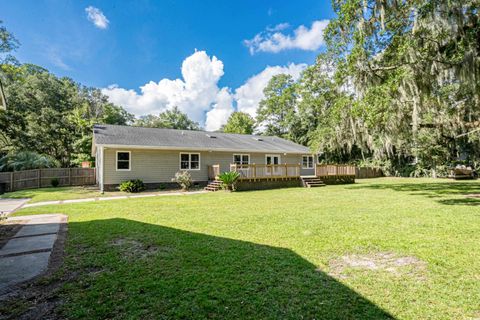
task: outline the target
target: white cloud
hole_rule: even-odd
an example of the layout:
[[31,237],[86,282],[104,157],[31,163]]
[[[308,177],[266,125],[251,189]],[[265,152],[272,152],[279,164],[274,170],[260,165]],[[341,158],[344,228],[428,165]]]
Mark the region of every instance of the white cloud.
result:
[[296,80],[307,65],[303,64],[291,64],[284,67],[280,66],[268,67],[258,74],[249,79],[232,93],[231,88],[218,88],[218,82],[223,75],[223,63],[214,56],[209,57],[205,51],[197,51],[182,62],[182,79],[163,79],[158,82],[151,81],[140,88],[140,94],[134,90],[121,88],[115,84],[101,90],[107,95],[112,103],[123,106],[130,112],[138,116],[152,113],[156,114],[177,106],[192,119],[205,126],[205,130],[212,131],[218,130],[226,121],[237,105],[236,110],[246,112],[255,116],[258,103],[263,97],[263,89],[273,75],[284,73],[292,75]]
[[151,113],[157,114],[178,105],[180,110],[188,114],[190,118],[201,123],[204,122],[205,115],[215,104],[222,105],[223,109],[224,99],[220,89],[217,84],[219,80],[223,75],[223,63],[214,56],[210,58],[205,51],[197,51],[185,59],[182,65],[182,75],[183,79],[163,79],[158,82],[151,81],[140,88],[140,94],[134,91],[112,86],[102,90],[109,97],[111,102],[125,107],[131,112],[137,115],[143,115]]
[[256,116],[256,111],[259,103],[264,97],[263,90],[274,75],[283,74],[290,74],[295,81],[299,78],[301,73],[307,66],[306,64],[293,64],[293,63],[286,66],[269,66],[259,73],[248,79],[243,85],[236,89],[235,94],[235,99],[237,103],[237,110],[247,113],[254,117]]
[[219,129],[222,125],[226,124],[229,117],[234,111],[233,104],[233,97],[227,88],[224,88],[218,92],[217,97],[217,103],[213,105],[213,108],[206,113],[205,128],[208,131],[215,131]]
[[87,19],[92,22],[95,26],[101,29],[105,29],[109,26],[109,21],[100,9],[96,8],[92,6],[88,6],[85,10],[87,14]]
[[258,34],[252,39],[243,41],[248,48],[252,55],[257,52],[271,52],[276,53],[284,50],[295,49],[299,49],[309,51],[314,51],[320,48],[324,43],[324,30],[327,26],[329,22],[328,20],[321,20],[317,21],[314,21],[310,29],[302,25],[295,29],[292,35],[287,35],[280,32],[288,27],[288,24],[280,24],[276,26],[279,28],[268,28],[264,31]]

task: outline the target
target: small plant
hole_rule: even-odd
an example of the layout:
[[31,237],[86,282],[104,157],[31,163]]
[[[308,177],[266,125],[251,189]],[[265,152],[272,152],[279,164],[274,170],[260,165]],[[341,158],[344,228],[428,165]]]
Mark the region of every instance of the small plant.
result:
[[123,192],[134,193],[143,191],[147,188],[146,187],[142,180],[138,179],[134,179],[136,180],[130,180],[122,182],[119,186],[119,190]]
[[192,178],[189,172],[187,171],[179,171],[175,174],[175,178],[173,179],[172,180],[178,183],[181,187],[183,191],[185,191],[189,189],[192,185],[193,183]]
[[51,179],[51,186],[54,187],[58,187],[60,183],[59,179],[58,178],[55,178]]
[[159,183],[158,189],[161,190],[165,190],[166,189],[166,185],[162,183],[160,185]]
[[235,191],[236,187],[236,183],[240,175],[238,172],[230,171],[232,172],[224,172],[220,174],[218,178],[222,183],[222,188],[226,190],[233,191]]

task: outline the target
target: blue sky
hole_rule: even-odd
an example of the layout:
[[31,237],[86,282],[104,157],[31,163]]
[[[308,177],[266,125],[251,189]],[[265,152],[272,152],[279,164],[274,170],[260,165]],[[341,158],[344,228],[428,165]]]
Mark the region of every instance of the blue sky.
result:
[[68,76],[85,85],[103,88],[112,101],[123,106],[137,115],[160,112],[176,105],[209,129],[215,130],[234,109],[255,114],[255,108],[267,78],[279,72],[287,72],[296,77],[304,66],[312,63],[323,48],[321,31],[333,14],[329,1],[144,1],[34,1],[18,0],[2,2],[0,19],[22,44],[15,54],[21,62],[29,62],[43,66],[60,76]]

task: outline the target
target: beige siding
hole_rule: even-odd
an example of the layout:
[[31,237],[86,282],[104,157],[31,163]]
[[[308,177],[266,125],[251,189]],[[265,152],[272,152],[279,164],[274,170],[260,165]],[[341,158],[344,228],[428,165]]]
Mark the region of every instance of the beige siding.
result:
[[[123,149],[105,149],[104,154],[104,182],[106,185],[111,184],[117,184],[130,179],[141,179],[146,183],[171,182],[176,172],[180,170],[180,151],[173,151],[121,148]],[[229,167],[233,160],[233,152],[198,152],[200,155],[200,170],[190,170],[192,177],[195,181],[208,181],[208,165],[219,164],[222,172],[229,171]],[[131,158],[130,171],[116,171],[116,151],[131,151]],[[302,162],[301,155],[279,153],[281,163],[297,164]],[[250,153],[250,163],[261,164],[265,164],[265,153]],[[303,169],[301,174],[313,174],[313,170],[305,173]]]

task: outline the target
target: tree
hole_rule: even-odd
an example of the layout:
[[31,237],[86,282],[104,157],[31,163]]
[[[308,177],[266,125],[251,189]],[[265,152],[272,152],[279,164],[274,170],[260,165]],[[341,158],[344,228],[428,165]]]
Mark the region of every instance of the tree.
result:
[[267,135],[271,135],[288,138],[294,141],[299,141],[299,136],[297,126],[299,120],[296,110],[297,95],[295,83],[290,75],[281,74],[273,76],[264,90],[264,99],[260,101],[257,113],[257,122],[259,127],[264,127],[263,133]]
[[18,62],[10,53],[15,50],[19,47],[19,43],[12,33],[7,30],[5,26],[2,25],[4,21],[0,20],[0,64]]
[[0,171],[5,170],[11,170],[15,171],[37,169],[54,167],[58,165],[56,160],[48,156],[29,151],[23,151],[16,153],[7,155],[1,158],[0,159]]
[[255,121],[249,114],[242,112],[233,112],[228,119],[226,124],[223,126],[222,131],[226,133],[249,134],[253,134],[254,129],[255,125]]
[[180,110],[176,105],[173,109],[164,111],[157,116],[153,115],[149,115],[141,117],[135,121],[134,125],[139,126],[155,128],[168,128],[172,129],[193,130],[199,130],[199,124],[188,118],[188,115],[180,111]]
[[133,115],[128,114],[123,108],[111,104],[108,99],[99,89],[83,87],[67,78],[59,78],[40,67],[28,64],[20,65],[4,64],[0,66],[5,76],[5,92],[9,102],[8,110],[0,113],[1,152],[5,154],[28,150],[37,153],[49,156],[57,160],[61,166],[70,166],[86,160],[92,160],[91,151],[92,132],[94,123],[127,124],[133,120]]

